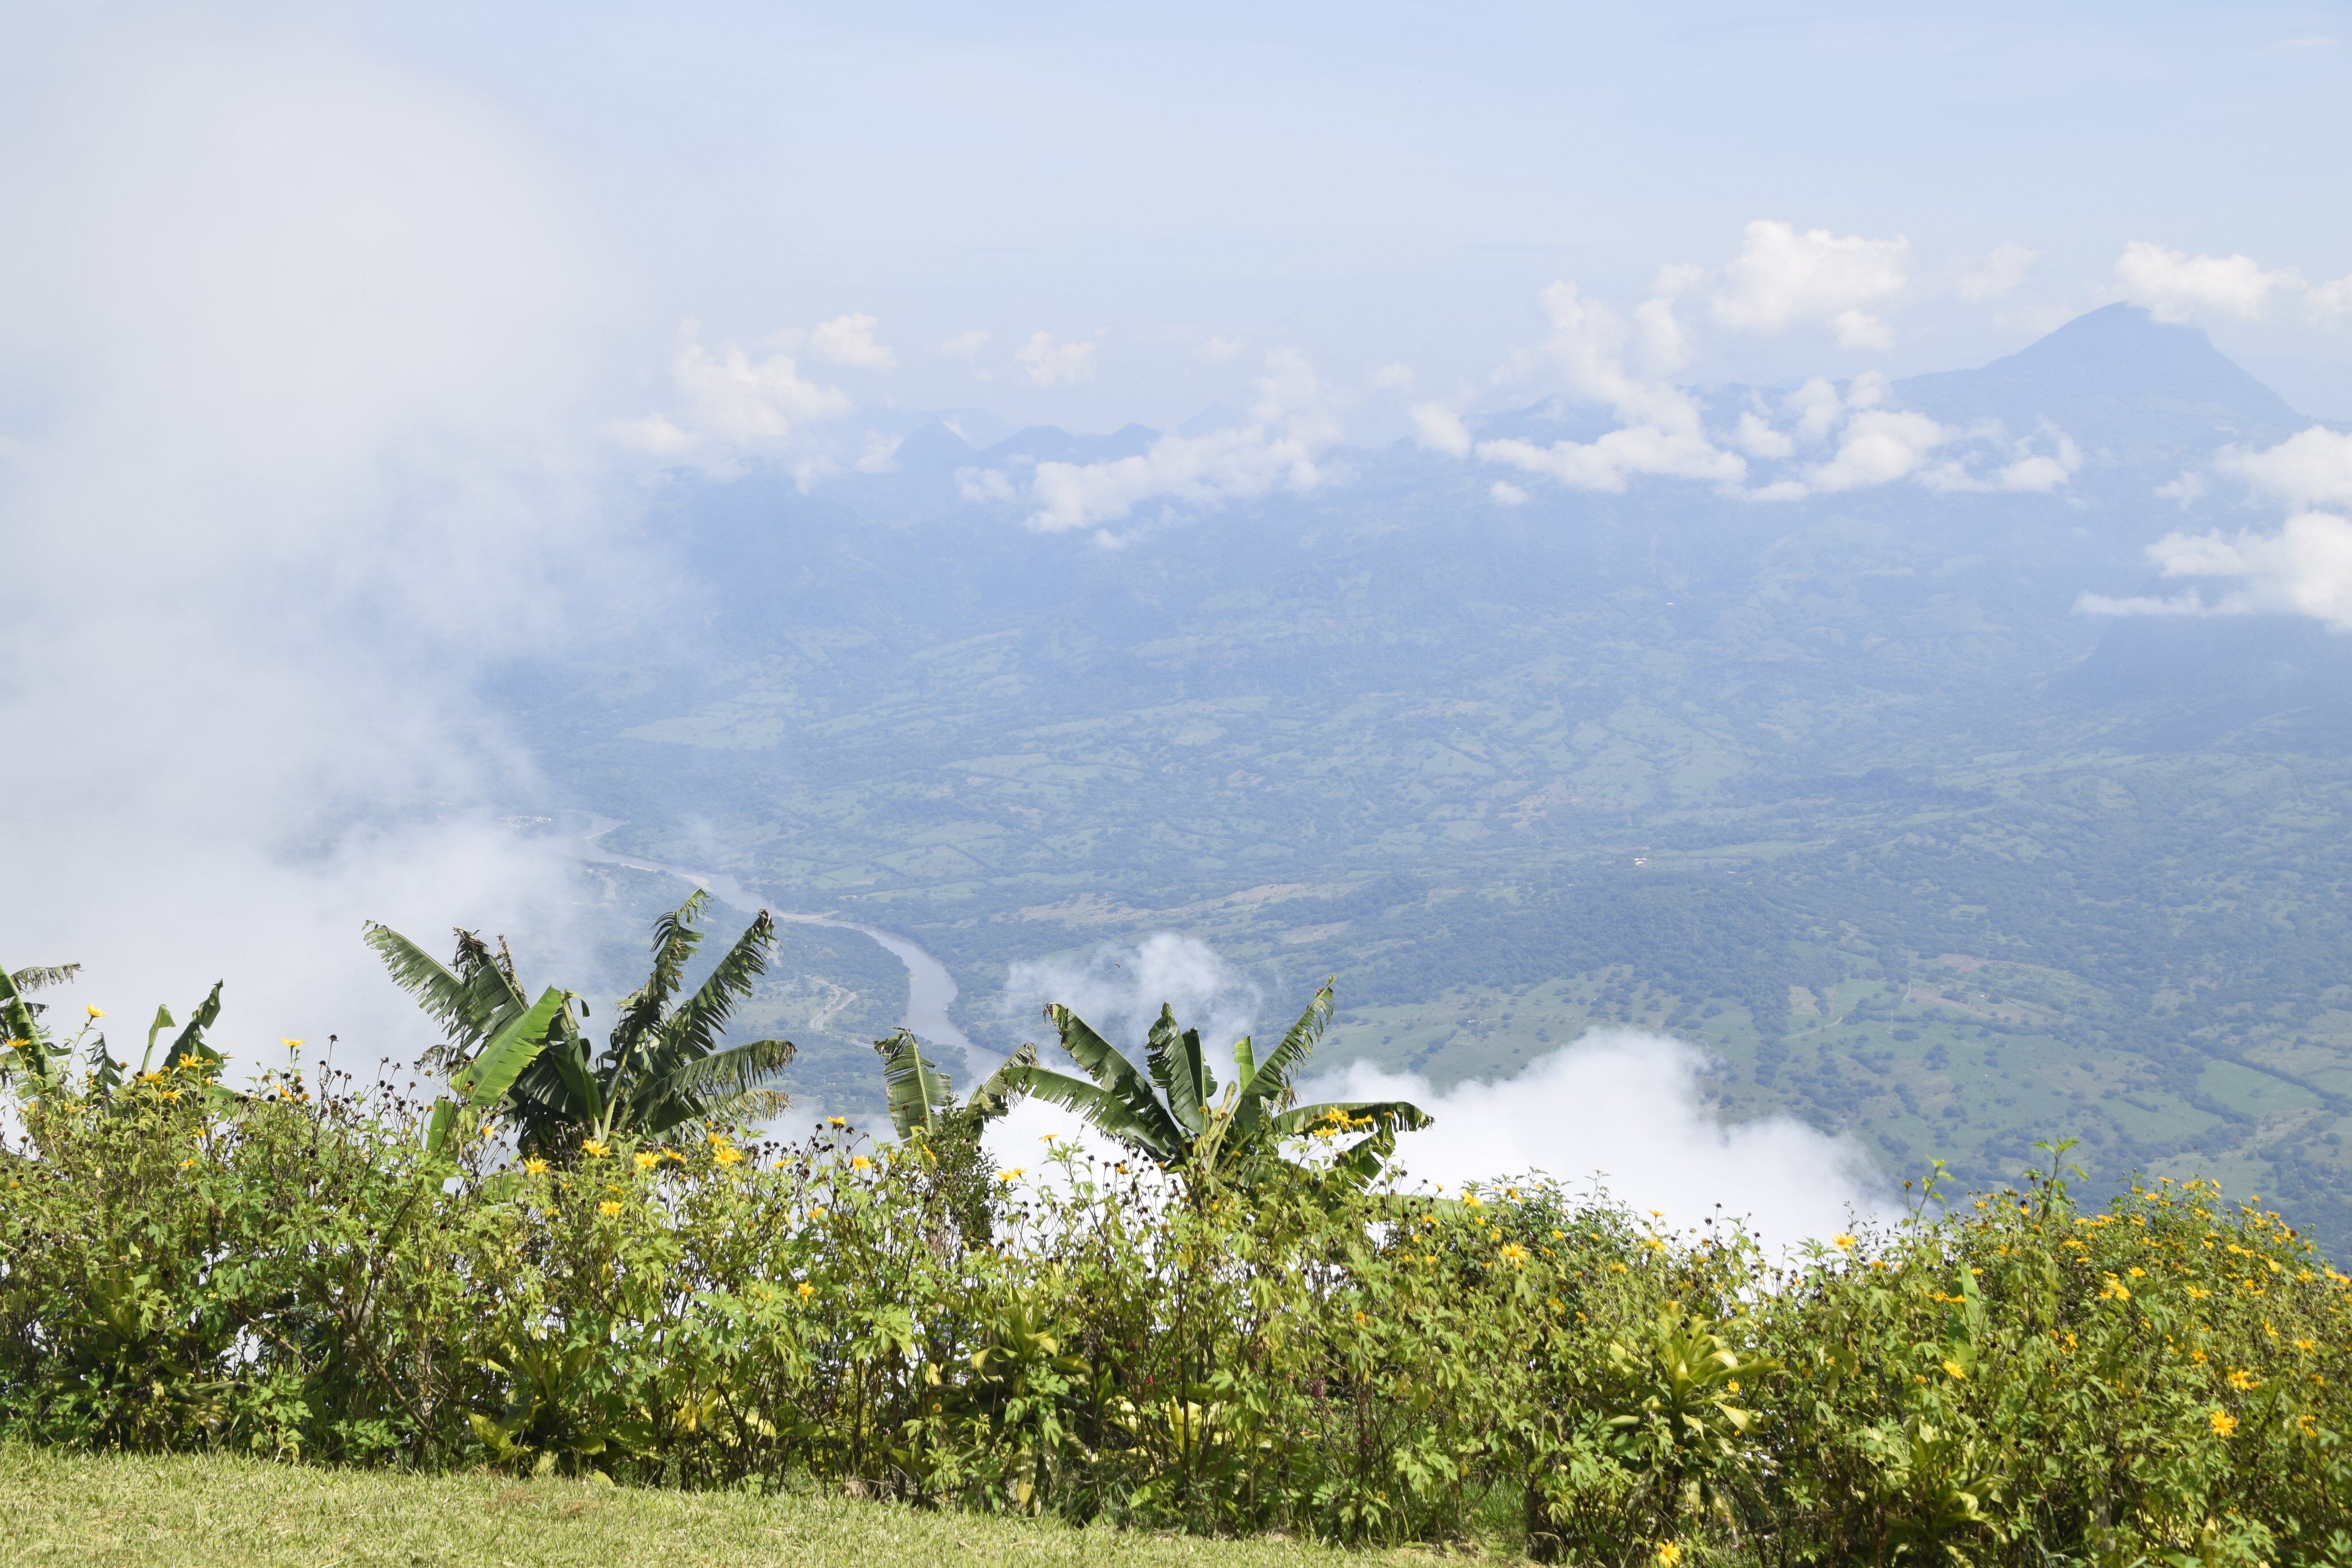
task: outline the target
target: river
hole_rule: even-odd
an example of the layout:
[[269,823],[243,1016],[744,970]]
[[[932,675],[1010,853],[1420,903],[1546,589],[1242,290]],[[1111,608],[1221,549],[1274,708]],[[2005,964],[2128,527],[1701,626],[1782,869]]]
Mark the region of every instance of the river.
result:
[[824,914],[787,912],[777,908],[774,901],[757,896],[734,876],[651,861],[606,849],[599,841],[623,822],[594,817],[574,852],[582,859],[674,875],[709,891],[712,897],[750,915],[766,908],[775,921],[826,926],[857,932],[877,944],[900,962],[908,978],[908,1002],[900,1024],[922,1040],[961,1050],[974,1082],[995,1067],[997,1058],[980,1050],[950,1019],[949,1009],[958,993],[958,986],[942,964],[909,937]]

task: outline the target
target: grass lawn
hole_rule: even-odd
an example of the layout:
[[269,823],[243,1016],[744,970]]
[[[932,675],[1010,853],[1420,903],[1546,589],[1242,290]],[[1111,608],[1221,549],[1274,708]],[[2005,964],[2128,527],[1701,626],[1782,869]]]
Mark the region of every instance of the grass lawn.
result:
[[244,1567],[444,1563],[686,1568],[700,1564],[858,1563],[887,1568],[999,1563],[1097,1564],[1116,1568],[1185,1563],[1199,1568],[1348,1568],[1432,1560],[1426,1552],[1349,1553],[1286,1541],[1221,1542],[929,1511],[831,1497],[755,1498],[743,1495],[630,1490],[554,1479],[527,1481],[482,1473],[425,1478],[295,1467],[220,1457],[97,1457],[0,1446],[0,1562]]

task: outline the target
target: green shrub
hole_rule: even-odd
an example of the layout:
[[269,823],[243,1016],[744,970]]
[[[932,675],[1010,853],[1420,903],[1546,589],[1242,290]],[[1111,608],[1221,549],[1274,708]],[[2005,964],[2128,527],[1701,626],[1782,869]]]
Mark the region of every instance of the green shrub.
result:
[[471,1124],[428,1155],[418,1112],[386,1094],[320,1093],[292,1076],[229,1095],[195,1056],[101,1093],[52,1080],[19,1107],[27,1141],[0,1153],[0,1424],[9,1437],[100,1449],[210,1449],[424,1469],[480,1465],[708,1488],[819,1483],[932,1504],[1225,1532],[1278,1530],[1357,1542],[1504,1537],[1538,1557],[1580,1562],[2352,1563],[2352,1461],[2346,1457],[2348,1283],[2270,1212],[2223,1206],[2211,1187],[2160,1186],[2083,1214],[2056,1177],[1777,1263],[1734,1229],[1676,1237],[1619,1207],[1533,1179],[1437,1202],[1362,1184],[1316,1155],[1188,1203],[1148,1164],[1096,1166],[1062,1143],[998,1180],[975,1216],[968,1167],[913,1141],[880,1148],[836,1124],[800,1143],[587,1141],[570,1161],[516,1160]]

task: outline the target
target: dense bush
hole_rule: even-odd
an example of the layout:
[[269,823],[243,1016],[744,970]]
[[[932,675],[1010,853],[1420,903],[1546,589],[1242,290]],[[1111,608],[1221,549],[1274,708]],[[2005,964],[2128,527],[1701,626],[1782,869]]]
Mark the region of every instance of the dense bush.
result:
[[27,1141],[0,1153],[0,1425],[27,1440],[152,1449],[222,1446],[327,1462],[598,1470],[622,1480],[703,1486],[828,1484],[926,1501],[1224,1531],[1283,1529],[1351,1540],[1504,1538],[1539,1556],[1581,1562],[2352,1563],[2346,1281],[2270,1213],[2222,1206],[2210,1187],[2158,1186],[2099,1214],[2077,1213],[2056,1175],[1775,1268],[1734,1231],[1683,1237],[1535,1180],[1431,1205],[1282,1164],[1248,1187],[1190,1190],[1158,1171],[1092,1166],[1065,1144],[996,1178],[982,1218],[919,1142],[891,1149],[829,1126],[803,1145],[590,1143],[570,1165],[513,1160],[477,1132],[428,1156],[416,1114],[388,1094],[317,1096],[293,1077],[230,1096],[193,1060],[100,1095],[51,1085],[20,1107]]

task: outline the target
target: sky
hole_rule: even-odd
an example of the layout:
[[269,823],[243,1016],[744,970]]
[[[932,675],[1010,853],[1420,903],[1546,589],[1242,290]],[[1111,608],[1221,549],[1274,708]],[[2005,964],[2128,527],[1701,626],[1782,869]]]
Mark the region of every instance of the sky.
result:
[[[126,5],[23,0],[0,9],[0,962],[88,961],[114,992],[186,1004],[228,974],[259,1034],[308,1039],[394,1005],[352,938],[363,916],[431,931],[450,918],[553,931],[561,868],[500,830],[498,802],[530,797],[534,763],[502,733],[484,694],[518,652],[561,658],[583,603],[660,602],[661,571],[631,545],[651,475],[781,465],[812,486],[880,465],[923,411],[956,410],[974,435],[1034,423],[1167,428],[1222,405],[1230,427],[1128,467],[971,476],[974,502],[1029,526],[1100,538],[1148,498],[1206,502],[1319,483],[1335,447],[1403,438],[1493,467],[1498,504],[1545,482],[1602,489],[1664,476],[1761,499],[1886,479],[2051,490],[2074,460],[2052,439],[1966,453],[1883,404],[1883,378],[1982,361],[2117,298],[2200,327],[2313,417],[2352,420],[2352,103],[2344,5]],[[2320,554],[2336,564],[2326,612],[2352,622],[2352,525],[2331,516],[2250,556],[2190,538],[2163,569],[2285,581]],[[1471,440],[1468,421],[1551,394],[1614,407],[1627,438],[1571,450]],[[1701,432],[1679,387],[1734,381],[1777,388],[1769,428]],[[2295,505],[2352,502],[2352,444],[2323,430],[2294,453]],[[2124,611],[2204,612],[2206,600],[2164,599]]]

